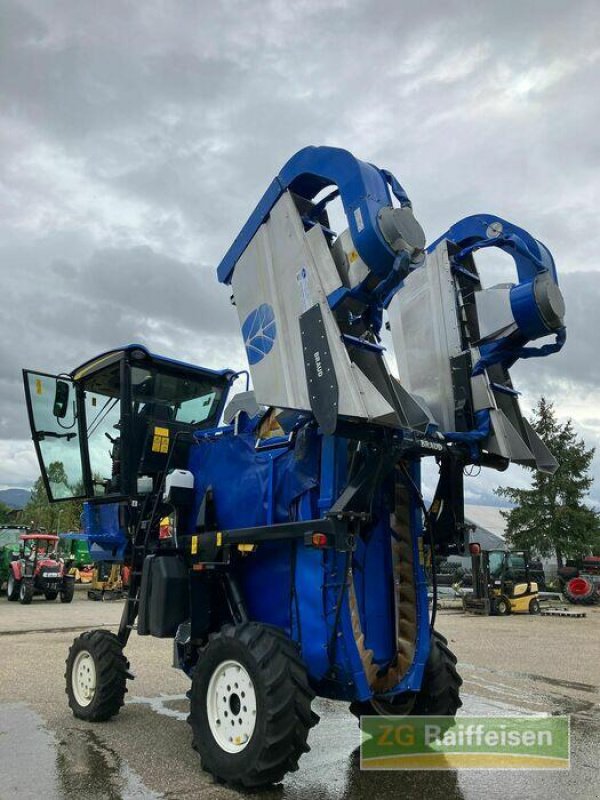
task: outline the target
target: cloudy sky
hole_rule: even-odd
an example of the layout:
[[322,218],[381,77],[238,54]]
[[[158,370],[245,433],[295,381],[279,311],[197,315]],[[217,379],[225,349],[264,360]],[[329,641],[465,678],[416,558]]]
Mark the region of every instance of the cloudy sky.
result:
[[[0,266],[3,302],[0,317],[0,486],[27,486],[38,476],[23,403],[20,371],[23,366],[52,372],[67,370],[104,348],[137,340],[160,352],[213,367],[244,365],[244,355],[227,290],[216,281],[213,270],[273,176],[295,151],[308,144],[335,144],[394,172],[407,189],[430,242],[461,216],[483,211],[496,213],[528,229],[554,252],[567,302],[569,338],[563,354],[513,370],[526,409],[543,393],[553,400],[562,419],[571,415],[588,444],[600,445],[600,136],[600,5],[594,0],[507,0],[503,2],[312,1],[144,2],[73,0],[0,0]],[[469,498],[486,501],[502,476],[492,472],[468,483]],[[596,459],[595,501],[600,503],[600,459]],[[527,475],[515,467],[509,480],[524,483]]]

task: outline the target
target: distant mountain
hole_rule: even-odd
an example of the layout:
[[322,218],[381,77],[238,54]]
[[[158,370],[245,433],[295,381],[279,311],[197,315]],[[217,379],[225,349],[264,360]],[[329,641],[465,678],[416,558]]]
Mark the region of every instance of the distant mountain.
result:
[[15,488],[10,488],[1,490],[0,491],[0,501],[9,507],[15,509],[21,509],[26,505],[30,498],[31,493],[29,489]]

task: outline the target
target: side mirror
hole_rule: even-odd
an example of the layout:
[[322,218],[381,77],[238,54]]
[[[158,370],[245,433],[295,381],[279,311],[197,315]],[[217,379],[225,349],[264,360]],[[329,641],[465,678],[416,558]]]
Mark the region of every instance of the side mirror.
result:
[[53,413],[54,417],[61,419],[65,417],[67,413],[70,390],[70,385],[67,381],[57,380],[56,385],[55,395],[53,409]]

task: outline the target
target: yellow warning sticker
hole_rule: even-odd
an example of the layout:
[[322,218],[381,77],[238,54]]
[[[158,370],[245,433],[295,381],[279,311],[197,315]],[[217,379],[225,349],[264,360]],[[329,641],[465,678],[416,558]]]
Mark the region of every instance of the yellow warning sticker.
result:
[[163,453],[168,453],[169,447],[169,428],[155,427],[154,432],[152,446],[152,452]]
[[219,548],[222,544],[222,532],[217,532],[216,537],[216,544]]
[[356,250],[353,250],[348,253],[348,260],[351,264],[356,260],[358,259],[358,254]]
[[191,541],[191,553],[192,555],[196,555],[198,551],[198,535],[193,535]]
[[43,391],[43,386],[42,382],[40,378],[35,379],[35,386],[36,394],[38,395],[42,395]]

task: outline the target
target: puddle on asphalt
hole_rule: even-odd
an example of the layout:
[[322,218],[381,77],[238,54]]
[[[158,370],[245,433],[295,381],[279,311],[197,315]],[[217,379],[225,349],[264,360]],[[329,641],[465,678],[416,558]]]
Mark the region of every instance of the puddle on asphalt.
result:
[[44,800],[63,800],[83,797],[87,800],[158,800],[164,796],[147,788],[140,777],[113,751],[104,744],[92,730],[70,729],[64,741],[47,730],[40,716],[24,704],[2,705],[0,716],[0,800],[11,800],[15,798],[37,798],[43,793]]
[[175,695],[160,695],[154,698],[138,697],[128,697],[125,704],[139,704],[149,706],[155,713],[182,721],[186,721],[189,714],[189,701],[185,694]]
[[26,706],[20,704],[2,705],[0,717],[0,761],[2,777],[0,785],[0,799],[7,800],[16,797],[37,797],[40,789],[40,777],[43,776],[43,791],[45,800],[60,800],[63,796],[60,791],[56,761],[56,741],[52,734],[46,730],[40,717]]
[[[359,761],[360,734],[356,720],[349,713],[346,704],[318,699],[313,706],[322,719],[310,736],[311,751],[301,758],[298,772],[287,776],[282,785],[255,795],[260,800],[374,800],[379,798],[426,797],[430,800],[477,800],[484,795],[491,800],[521,795],[533,800],[566,794],[568,785],[570,797],[586,800],[594,797],[595,764],[598,758],[597,709],[591,727],[581,718],[574,720],[574,769],[567,773],[516,771],[497,772],[479,771],[361,772]],[[27,706],[14,704],[0,707],[0,799],[10,800],[14,797],[39,797],[42,775],[44,800],[158,800],[165,796],[149,789],[119,754],[104,743],[92,726],[71,728],[60,736],[49,733],[40,717]],[[464,692],[461,715],[523,714],[523,709],[497,687],[498,697],[484,697]],[[156,714],[184,722],[188,716],[189,702],[184,694],[170,695],[162,694],[157,697],[129,697],[126,704],[141,705]],[[554,696],[545,709],[546,713],[569,713],[571,699]],[[219,787],[208,785],[216,797],[220,794]]]
[[[342,704],[330,702],[324,705],[317,700],[315,709],[321,716],[321,723],[312,731],[309,741],[312,750],[301,759],[299,771],[285,779],[280,793],[269,792],[264,797],[291,800],[375,800],[382,798],[427,798],[431,800],[478,800],[482,797],[492,800],[504,800],[508,797],[525,797],[529,800],[546,800],[551,797],[569,796],[581,800],[597,800],[598,720],[597,706],[592,726],[580,717],[572,720],[572,767],[570,771],[538,770],[507,770],[389,771],[365,772],[360,770],[357,724]],[[462,693],[463,705],[458,714],[484,716],[524,713],[523,708],[510,702]],[[557,713],[549,704],[543,712],[524,711],[536,716],[545,713]],[[562,698],[565,702],[559,713],[569,713],[569,698]]]
[[[313,708],[321,715],[321,721],[311,734],[310,743],[311,751],[301,759],[299,772],[285,778],[281,800],[302,800],[308,796],[313,800],[326,800],[343,799],[372,800],[376,798],[427,797],[431,800],[453,800],[472,796],[463,794],[459,787],[460,772],[454,771],[384,772],[364,772],[360,770],[359,753],[360,736],[357,721],[348,713],[346,704],[329,701],[316,700]],[[520,708],[510,703],[462,693],[463,707],[459,710],[459,715],[476,715],[481,716],[523,713]],[[340,750],[346,753],[345,759],[340,757]]]

